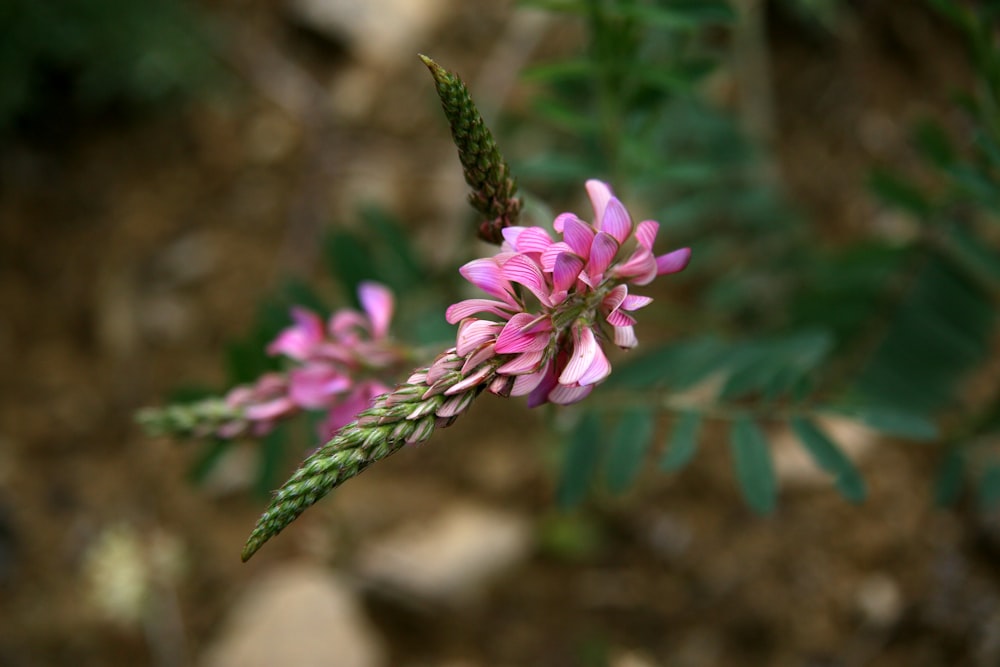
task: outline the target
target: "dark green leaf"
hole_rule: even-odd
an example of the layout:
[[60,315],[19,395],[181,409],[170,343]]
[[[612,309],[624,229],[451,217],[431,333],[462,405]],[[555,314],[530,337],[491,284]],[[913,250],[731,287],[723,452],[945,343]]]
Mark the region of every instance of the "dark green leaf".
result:
[[811,420],[801,417],[794,417],[789,423],[802,444],[819,467],[833,476],[837,486],[843,496],[852,502],[859,503],[865,500],[867,492],[865,482],[852,463],[829,437]]
[[910,213],[918,218],[922,218],[928,215],[932,209],[932,205],[919,189],[892,173],[881,170],[874,170],[869,177],[869,186],[878,197],[883,201]]
[[919,124],[915,132],[914,141],[918,149],[925,158],[936,166],[943,168],[954,161],[954,152],[947,136],[939,124],[931,120],[925,120]]
[[359,282],[366,280],[377,279],[373,269],[371,256],[366,247],[356,235],[345,231],[333,231],[327,238],[324,245],[325,255],[329,267],[332,273],[350,294],[351,298],[355,298],[355,289]]
[[652,438],[654,425],[653,414],[647,409],[633,408],[622,414],[613,432],[606,469],[606,479],[609,489],[614,493],[622,493],[633,484],[641,468]]
[[730,442],[735,472],[747,504],[758,513],[765,514],[773,512],[777,498],[777,483],[769,448],[765,438],[759,427],[746,416],[741,416],[733,423]]
[[557,500],[560,506],[567,508],[578,505],[587,495],[594,474],[600,460],[601,448],[601,420],[596,412],[586,412],[570,435],[557,494]]
[[916,412],[912,412],[899,408],[874,404],[869,404],[850,411],[850,414],[862,421],[872,428],[885,434],[921,441],[929,441],[938,437],[938,430],[936,424],[924,414]]
[[698,441],[697,437],[701,421],[701,414],[691,411],[686,411],[678,414],[665,451],[660,461],[661,469],[668,472],[673,472],[681,469],[691,461],[697,449]]

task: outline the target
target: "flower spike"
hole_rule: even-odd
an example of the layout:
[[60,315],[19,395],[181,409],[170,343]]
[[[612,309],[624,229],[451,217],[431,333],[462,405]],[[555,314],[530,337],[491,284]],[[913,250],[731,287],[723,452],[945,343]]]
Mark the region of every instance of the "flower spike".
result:
[[469,196],[469,203],[486,218],[479,224],[478,235],[482,240],[498,245],[503,241],[502,230],[516,224],[522,205],[522,200],[516,196],[516,185],[490,131],[486,126],[465,85],[457,75],[444,69],[427,56],[420,55],[421,59],[431,72],[445,114],[448,120],[454,142],[457,146],[466,181],[473,191]]

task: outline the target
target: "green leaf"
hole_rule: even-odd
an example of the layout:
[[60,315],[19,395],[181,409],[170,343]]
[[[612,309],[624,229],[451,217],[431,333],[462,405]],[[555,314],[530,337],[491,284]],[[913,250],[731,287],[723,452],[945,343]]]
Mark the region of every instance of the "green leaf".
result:
[[865,500],[867,492],[865,482],[853,464],[824,432],[810,420],[802,417],[794,417],[790,422],[791,427],[798,437],[801,443],[819,467],[834,477],[837,487],[845,498],[854,503],[860,503]]
[[925,218],[932,209],[932,205],[918,188],[903,180],[896,175],[884,170],[874,170],[869,177],[869,188],[883,201],[910,213],[919,218]]
[[423,267],[410,241],[411,235],[406,232],[395,218],[383,209],[373,206],[366,206],[361,209],[360,215],[365,228],[372,232],[377,273],[384,283],[390,286],[400,294],[404,294],[425,281],[428,273]]
[[939,470],[934,483],[934,500],[941,507],[948,507],[953,505],[957,500],[962,489],[965,471],[965,463],[963,454],[959,447],[952,447],[945,455],[939,466]]
[[606,479],[609,489],[616,494],[624,492],[633,484],[641,468],[653,435],[654,421],[652,412],[647,409],[633,408],[622,414],[613,433],[606,469]]
[[872,428],[885,434],[920,441],[931,441],[939,436],[937,425],[922,413],[907,411],[897,407],[872,404],[868,404],[850,411],[851,415],[859,419]]
[[712,0],[703,0],[699,2],[675,3],[666,6],[660,5],[618,3],[615,10],[622,16],[635,19],[646,25],[675,29],[685,29],[702,28],[709,25],[729,23],[735,21],[735,13],[726,3]]
[[697,437],[701,422],[701,415],[693,410],[679,413],[670,436],[667,447],[660,461],[660,468],[667,472],[676,472],[688,464],[696,453],[698,441]]
[[775,508],[777,497],[777,483],[769,448],[765,438],[758,426],[746,416],[741,416],[734,421],[731,433],[730,442],[735,472],[747,504],[755,511],[762,514],[772,513]]
[[344,231],[334,231],[327,236],[324,245],[325,256],[330,270],[342,285],[346,288],[353,298],[356,285],[364,280],[377,279],[372,266],[372,259],[368,250],[363,243],[355,234]]
[[954,162],[954,151],[946,134],[937,122],[930,120],[925,120],[918,125],[914,134],[914,143],[922,155],[931,163],[942,168]]
[[557,503],[565,509],[578,505],[587,495],[591,481],[599,463],[601,451],[601,420],[596,412],[586,412],[570,435],[557,494]]

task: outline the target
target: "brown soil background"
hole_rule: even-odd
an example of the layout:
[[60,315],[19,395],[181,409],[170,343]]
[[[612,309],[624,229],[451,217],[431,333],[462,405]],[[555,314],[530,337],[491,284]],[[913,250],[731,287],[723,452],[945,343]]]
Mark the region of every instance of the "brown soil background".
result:
[[[328,221],[346,216],[360,197],[377,197],[411,226],[425,249],[465,219],[463,185],[431,87],[418,62],[380,73],[368,110],[305,122],[274,96],[243,57],[272,48],[311,74],[331,76],[350,68],[350,56],[326,52],[288,29],[278,3],[246,2],[238,12],[216,2],[233,27],[233,66],[243,83],[171,114],[140,120],[85,119],[55,142],[16,141],[0,154],[0,462],[0,665],[154,665],[143,631],[109,623],[90,606],[82,574],[86,551],[104,528],[125,522],[146,535],[165,530],[182,543],[188,565],[175,590],[186,653],[192,661],[214,637],[229,604],[260,572],[278,561],[308,557],[349,569],[352,548],[388,525],[414,520],[462,495],[552,522],[552,446],[537,414],[491,398],[426,447],[401,453],[348,485],[243,566],[237,554],[263,503],[249,492],[208,493],[185,480],[196,445],[146,438],[131,420],[137,407],[158,403],[177,385],[220,383],[223,344],[247,331],[259,302],[283,276],[318,274],[316,243]],[[542,547],[468,608],[415,609],[371,595],[368,608],[387,640],[393,665],[601,665],[604,652],[632,651],[662,665],[897,666],[1000,665],[1000,588],[996,529],[975,511],[941,512],[930,501],[933,453],[902,443],[881,443],[860,462],[871,489],[867,504],[850,507],[826,485],[786,487],[776,516],[761,520],[745,510],[732,479],[725,443],[708,438],[693,465],[677,477],[650,474],[625,498],[594,502],[580,519],[597,535],[597,544],[571,557]],[[943,113],[949,94],[967,80],[958,42],[932,15],[909,2],[856,2],[834,35],[776,16],[769,25],[778,160],[790,196],[832,236],[849,235],[880,214],[864,187],[866,169],[876,163],[907,167],[914,159],[906,145],[908,126],[923,113]],[[459,3],[433,37],[433,56],[463,72],[479,72],[512,8],[506,3]],[[888,603],[870,605],[889,584]]]

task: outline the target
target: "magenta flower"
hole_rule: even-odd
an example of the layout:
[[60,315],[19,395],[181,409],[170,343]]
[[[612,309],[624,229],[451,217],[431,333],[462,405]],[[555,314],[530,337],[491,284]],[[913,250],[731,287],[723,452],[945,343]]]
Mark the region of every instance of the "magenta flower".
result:
[[390,390],[381,377],[390,377],[407,359],[403,350],[390,340],[388,331],[394,308],[394,300],[390,289],[373,282],[363,282],[357,291],[364,313],[349,308],[337,311],[325,322],[315,313],[300,307],[292,308],[293,325],[282,331],[266,350],[271,354],[287,357],[293,366],[285,373],[270,373],[260,378],[255,384],[234,388],[226,397],[227,405],[240,414],[241,418],[225,424],[218,432],[223,437],[233,437],[247,430],[260,436],[271,430],[277,421],[303,410],[320,410],[326,412],[326,418],[320,428],[322,437],[326,439],[368,406],[373,398]]
[[[460,269],[463,276],[491,297],[461,301],[448,308],[446,316],[449,323],[460,323],[456,347],[457,355],[469,358],[466,364],[470,369],[489,357],[503,355],[496,372],[512,381],[495,381],[489,389],[501,394],[528,395],[531,407],[546,402],[568,404],[581,400],[612,372],[601,343],[609,339],[623,349],[636,346],[633,312],[650,304],[652,298],[629,293],[628,285],[647,285],[658,276],[683,271],[691,256],[687,247],[657,257],[652,250],[660,225],[650,219],[634,225],[627,211],[605,182],[590,179],[585,185],[594,210],[594,222],[590,225],[569,212],[555,218],[553,228],[562,238],[556,240],[542,227],[508,227],[503,230],[504,242],[498,255],[469,262]],[[483,313],[497,317],[499,322],[473,317]]]

